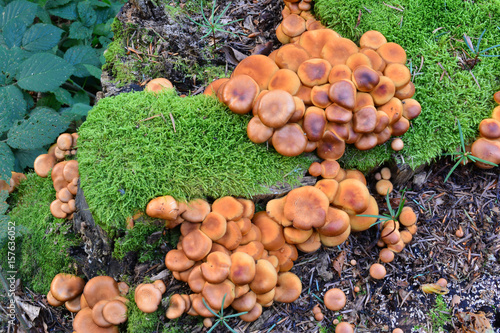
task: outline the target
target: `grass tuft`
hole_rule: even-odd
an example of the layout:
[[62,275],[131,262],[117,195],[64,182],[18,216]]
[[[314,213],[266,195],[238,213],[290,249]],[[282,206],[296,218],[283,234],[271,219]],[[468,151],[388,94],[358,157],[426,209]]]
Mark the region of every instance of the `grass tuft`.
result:
[[[299,178],[312,162],[306,157],[284,157],[263,145],[256,145],[249,141],[246,134],[246,125],[250,116],[243,117],[232,113],[217,100],[203,95],[183,98],[179,97],[173,92],[154,94],[141,92],[120,95],[116,97],[103,99],[90,111],[86,121],[79,129],[79,147],[78,156],[81,184],[90,208],[96,221],[108,232],[111,228],[124,228],[127,217],[138,211],[143,211],[150,199],[163,195],[170,195],[179,200],[188,200],[196,198],[217,198],[228,195],[247,197],[270,192],[267,187],[280,183],[298,184]],[[170,117],[170,113],[175,121],[175,133]],[[145,120],[161,113],[165,119],[160,116]]]
[[[422,104],[422,114],[414,120],[408,132],[402,138],[406,146],[398,155],[413,168],[431,161],[444,153],[453,152],[460,144],[457,118],[461,122],[466,144],[472,142],[476,135],[479,122],[490,115],[494,106],[493,93],[500,90],[500,62],[495,58],[482,58],[472,71],[481,88],[479,88],[470,72],[459,65],[467,59],[461,49],[468,50],[462,35],[479,36],[486,29],[481,41],[481,48],[488,48],[497,44],[500,39],[500,31],[496,28],[500,19],[500,0],[487,1],[483,0],[474,2],[458,0],[437,1],[431,0],[406,0],[394,1],[387,3],[393,7],[405,8],[402,12],[386,6],[383,2],[374,0],[353,0],[348,2],[337,0],[316,0],[315,11],[321,18],[323,22],[343,36],[358,43],[362,34],[369,30],[377,30],[384,34],[388,41],[398,43],[406,50],[408,58],[408,66],[415,75],[414,82],[416,89],[415,99]],[[367,171],[391,159],[392,150],[389,142],[368,152],[360,152],[351,146],[340,162],[347,168],[356,168],[362,171]],[[362,14],[359,26],[355,27],[360,9]],[[492,54],[498,54],[500,50],[496,48],[488,51]],[[445,74],[439,64],[447,71],[452,80]],[[419,73],[417,73],[423,57],[424,61]],[[478,42],[473,38],[473,44]]]

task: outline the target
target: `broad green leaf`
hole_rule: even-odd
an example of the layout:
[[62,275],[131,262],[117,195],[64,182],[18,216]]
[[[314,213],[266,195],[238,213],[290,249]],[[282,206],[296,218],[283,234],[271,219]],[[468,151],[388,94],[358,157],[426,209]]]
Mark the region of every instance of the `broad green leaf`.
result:
[[34,108],[34,100],[33,98],[27,91],[23,90],[24,101],[25,100],[27,104],[27,109],[29,110],[33,108]]
[[37,106],[41,106],[50,108],[55,110],[59,110],[61,108],[62,104],[62,103],[58,101],[54,93],[50,92],[43,95],[43,97],[37,100]]
[[12,169],[13,171],[15,158],[13,153],[9,146],[4,142],[0,142],[0,179],[6,180],[6,181],[10,180],[11,176]]
[[10,86],[0,87],[0,135],[5,132],[9,130],[12,125],[15,121],[23,118],[26,113],[27,105],[22,92],[20,89],[13,85],[8,85]]
[[71,108],[63,110],[63,114],[69,114],[78,116],[78,119],[81,119],[83,117],[88,115],[88,113],[92,108],[90,105],[81,103],[76,103]]
[[64,59],[69,63],[75,66],[75,70],[73,75],[80,77],[86,77],[92,74],[82,65],[85,64],[92,65],[97,67],[101,66],[98,56],[96,52],[92,47],[85,45],[79,45],[69,48],[64,55]]
[[73,99],[70,92],[60,87],[55,90],[54,91],[55,98],[62,104],[70,105],[70,106],[74,104]]
[[20,64],[32,54],[19,48],[15,47],[11,49],[7,49],[0,46],[0,71],[8,74],[13,77],[17,74]]
[[92,34],[92,30],[86,27],[80,22],[79,21],[75,21],[70,25],[69,32],[69,38],[73,39],[84,40],[88,39],[90,38]]
[[91,65],[87,64],[83,64],[83,67],[94,77],[99,80],[100,80],[102,74],[102,70],[98,67]]
[[79,17],[83,25],[87,27],[91,27],[96,23],[97,17],[95,10],[92,8],[92,4],[88,1],[81,1],[83,2],[79,2],[77,6],[78,12]]
[[22,44],[24,49],[30,51],[46,51],[51,49],[59,43],[61,35],[64,31],[51,24],[46,24],[40,23],[32,26],[27,30],[22,39]]
[[23,35],[27,29],[26,23],[20,18],[15,18],[6,23],[3,29],[3,35],[5,43],[8,48],[19,47],[21,46]]
[[27,167],[33,168],[34,161],[39,155],[47,153],[47,149],[41,148],[38,148],[29,150],[20,149],[15,151],[14,154],[22,169],[26,168]]
[[39,148],[52,143],[57,139],[58,135],[68,128],[69,122],[65,121],[58,113],[51,109],[46,107],[37,107],[32,112],[28,119],[20,121],[11,128],[7,135],[7,143],[10,147],[18,149],[32,149]]
[[77,6],[75,2],[70,2],[67,4],[62,6],[58,6],[53,8],[48,9],[48,12],[52,15],[57,16],[64,19],[71,20],[76,20],[78,17],[77,10]]
[[50,16],[50,15],[47,10],[41,7],[38,7],[38,9],[36,15],[40,20],[42,23],[51,24],[52,22]]
[[20,72],[17,78],[18,80],[18,85],[25,90],[43,92],[53,91],[68,79],[73,72],[74,68],[63,59],[54,55],[47,53],[39,53],[33,55],[22,63]]
[[66,5],[67,4],[71,2],[73,0],[48,0],[45,5],[45,9],[51,9]]
[[22,20],[26,26],[32,24],[37,12],[38,5],[24,0],[18,0],[10,3],[6,6],[0,16],[0,29],[3,29],[8,22],[14,19],[18,18]]
[[81,90],[77,92],[76,92],[74,96],[73,97],[74,103],[80,103],[88,105],[90,104],[90,99],[88,95],[85,91]]

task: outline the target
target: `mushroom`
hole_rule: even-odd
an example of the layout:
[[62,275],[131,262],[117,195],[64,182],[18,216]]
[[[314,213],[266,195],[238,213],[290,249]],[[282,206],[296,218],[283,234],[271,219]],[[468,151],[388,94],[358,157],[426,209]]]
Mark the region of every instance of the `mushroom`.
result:
[[386,275],[386,270],[384,266],[380,264],[376,263],[370,266],[369,272],[371,277],[378,280],[383,279]]
[[392,80],[396,89],[401,88],[409,83],[411,78],[411,74],[409,69],[403,64],[399,63],[389,63],[384,70],[384,75]]
[[[332,203],[338,189],[338,183],[336,180],[332,179],[322,179],[318,181],[317,181],[315,185],[314,186],[321,190],[327,197],[330,203]],[[334,174],[336,176],[339,170],[340,170],[340,165]],[[331,161],[332,162],[336,162],[337,164],[339,163],[335,161]]]
[[210,83],[205,89],[203,93],[205,95],[212,96],[216,95],[217,91],[221,85],[229,80],[229,78],[220,78]]
[[252,221],[260,230],[262,236],[261,241],[267,251],[276,250],[282,247],[285,243],[282,226],[268,216],[266,212],[257,212]]
[[205,233],[198,229],[191,232],[185,236],[182,240],[182,248],[185,254],[190,260],[195,261],[201,260],[205,258],[209,253],[211,249],[212,245],[212,241]]
[[361,66],[366,66],[370,68],[372,67],[370,59],[364,54],[362,53],[355,53],[351,55],[350,55],[348,59],[346,61],[346,65],[353,71],[357,68]]
[[147,283],[139,286],[135,290],[134,299],[136,303],[138,308],[143,312],[148,313],[152,313],[156,311],[161,301],[162,295],[161,291],[152,284]]
[[317,162],[313,162],[310,166],[308,170],[309,174],[314,177],[318,177],[321,175],[321,171],[322,169],[321,164]]
[[152,92],[166,91],[167,90],[173,89],[173,85],[172,84],[168,79],[164,78],[157,78],[150,81],[146,84],[145,91]]
[[354,109],[356,100],[356,88],[352,81],[348,80],[339,80],[339,81],[332,83],[330,87],[329,93],[329,97],[331,101],[347,109],[352,110]]
[[355,68],[352,73],[352,80],[359,91],[364,92],[371,92],[378,84],[380,80],[380,76],[375,70],[370,67],[366,65],[362,65]]
[[193,266],[195,262],[187,257],[183,250],[179,250],[173,249],[175,250],[170,250],[167,254],[165,258],[165,264],[168,269],[172,271],[183,271],[187,270]]
[[242,312],[251,311],[251,309],[255,306],[257,298],[255,293],[252,291],[248,291],[247,293],[238,298],[237,298],[232,302],[231,306],[237,311]]
[[395,151],[401,151],[404,147],[404,142],[399,138],[395,138],[391,143],[391,148]]
[[272,137],[272,144],[276,151],[282,155],[287,156],[297,156],[301,154],[305,149],[308,141],[302,129],[298,124],[293,123],[291,124],[287,124],[280,128],[276,129]]
[[407,59],[406,52],[401,46],[393,42],[389,42],[382,45],[376,50],[377,52],[387,64],[396,63],[405,64]]
[[402,100],[403,108],[403,115],[406,119],[411,120],[417,117],[421,112],[421,106],[419,102],[411,98],[407,98]]
[[62,219],[66,218],[67,217],[67,213],[66,213],[62,210],[62,206],[63,202],[61,200],[57,199],[50,204],[50,210],[52,215],[57,218]]
[[170,297],[169,302],[169,306],[166,312],[166,316],[168,319],[172,319],[179,318],[187,309],[187,305],[183,297],[179,294],[175,294]]
[[325,108],[332,104],[333,103],[329,100],[328,91],[329,93],[330,84],[325,84],[321,85],[312,87],[311,94],[311,100],[314,105],[319,108]]
[[376,217],[362,216],[359,215],[370,215],[375,216],[379,214],[379,210],[378,205],[374,197],[370,195],[369,201],[368,208],[360,214],[354,215],[349,215],[350,219],[350,223],[352,230],[356,232],[363,231],[368,229],[376,222],[377,218]]
[[345,38],[336,38],[327,42],[321,51],[321,57],[329,62],[333,66],[340,64],[345,64],[348,58],[353,54],[358,53],[359,49],[357,45],[349,39]]
[[[485,138],[480,138],[472,144],[471,151],[472,155],[478,158],[489,161],[496,164],[500,164],[500,142],[498,141],[489,140]],[[487,164],[486,163],[476,162],[476,164],[479,168],[486,169],[490,169],[495,166]]]
[[254,102],[260,92],[259,85],[249,75],[234,75],[224,85],[221,95],[221,101],[228,106],[231,111],[237,114],[245,114],[251,111]]
[[335,329],[335,333],[353,333],[354,331],[352,327],[352,325],[347,322],[339,322]]
[[260,90],[264,90],[268,88],[269,82],[272,76],[279,68],[274,61],[267,57],[263,55],[251,55],[242,60],[236,67],[233,72],[232,76],[244,74],[250,76],[259,86]]
[[56,163],[56,159],[53,155],[47,154],[41,154],[35,159],[34,163],[34,167],[35,173],[39,176],[43,178],[47,177],[50,170],[51,169],[53,168]]
[[290,14],[282,20],[281,27],[282,31],[288,36],[291,37],[295,37],[301,35],[306,29],[306,23],[304,19],[300,16],[296,14]]
[[303,62],[307,60],[311,57],[307,51],[302,47],[296,44],[289,44],[281,47],[276,54],[275,61],[279,68],[292,70],[292,71],[297,72],[299,65]]
[[213,202],[212,207],[212,211],[220,214],[227,220],[236,220],[242,217],[243,211],[243,205],[237,200],[233,197],[229,196],[225,196],[218,199]]
[[361,53],[367,56],[370,60],[371,66],[375,71],[380,71],[381,73],[384,69],[386,65],[385,61],[381,58],[379,54],[373,49],[365,47],[363,47],[358,51]]
[[47,300],[47,303],[52,306],[56,307],[61,306],[65,302],[57,300],[52,294],[50,290],[49,291],[46,296]]
[[408,227],[414,225],[417,221],[417,217],[415,213],[411,207],[407,206],[406,206],[402,208],[399,218],[398,219],[398,220],[402,225]]
[[330,310],[335,311],[341,310],[345,306],[346,302],[346,296],[344,292],[340,289],[336,288],[332,288],[327,291],[324,296],[324,303],[326,307]]
[[215,212],[209,212],[201,224],[200,230],[204,233],[211,239],[214,241],[221,239],[226,233],[227,229],[227,222],[223,215],[219,213]]
[[71,182],[74,178],[78,178],[79,176],[78,162],[75,160],[69,160],[64,166],[63,171],[63,175],[64,179],[68,182]]
[[216,242],[222,245],[228,249],[230,251],[235,249],[240,245],[242,240],[242,236],[241,231],[237,224],[233,221],[229,221],[227,224],[226,230],[226,234],[221,238],[215,241]]
[[113,278],[109,276],[96,276],[88,281],[85,285],[83,290],[83,294],[88,305],[91,308],[98,302],[102,300],[112,300],[121,295],[119,290],[117,282]]
[[374,106],[369,105],[362,108],[358,111],[354,113],[353,119],[353,130],[358,133],[370,133],[374,130],[377,123],[377,111]]
[[350,80],[352,76],[352,71],[347,65],[343,64],[340,64],[333,66],[329,74],[328,78],[328,82],[331,84],[341,80]]
[[264,245],[259,241],[252,241],[247,244],[238,246],[234,251],[233,249],[233,253],[240,252],[246,253],[256,260],[261,259],[264,251]]
[[295,102],[291,94],[283,90],[271,90],[261,98],[258,108],[258,115],[263,124],[269,127],[278,128],[286,124],[295,112]]
[[310,87],[325,84],[329,81],[328,80],[329,74],[332,67],[330,63],[323,59],[318,58],[314,58],[305,61],[301,63],[297,70],[297,74],[301,81],[303,85]]
[[103,316],[105,320],[114,325],[118,325],[125,322],[127,319],[127,307],[124,303],[119,300],[111,300],[105,304],[102,310]]
[[379,258],[382,262],[387,263],[389,263],[393,261],[394,259],[394,252],[393,252],[387,248],[383,248],[380,252],[379,254]]
[[317,152],[318,157],[327,160],[337,160],[342,157],[345,151],[345,146],[346,142],[342,139],[335,133],[329,130],[326,130],[323,135],[322,140],[318,141]]
[[356,179],[345,179],[339,182],[339,188],[333,202],[334,205],[340,208],[348,213],[353,215],[360,214],[368,208],[370,195],[366,186],[360,181]]
[[278,279],[277,273],[275,269],[272,264],[268,261],[264,259],[257,260],[255,267],[255,276],[250,285],[251,290],[257,294],[263,294],[268,292],[275,287]]
[[327,120],[333,122],[342,124],[350,122],[353,116],[353,112],[335,103],[334,103],[330,105],[325,109],[325,113]]
[[495,140],[500,138],[500,121],[495,119],[489,118],[482,120],[479,125],[479,130],[480,136],[486,138],[486,139]]
[[405,85],[395,90],[395,97],[401,100],[412,98],[415,93],[415,87],[413,83],[413,82],[410,81]]
[[378,31],[372,30],[368,31],[366,31],[361,37],[359,41],[360,47],[365,48],[369,48],[375,50],[376,50],[382,45],[387,43],[387,41],[384,35]]
[[324,133],[327,121],[325,114],[325,112],[322,108],[316,107],[310,107],[306,109],[304,117],[302,126],[307,137],[310,141],[320,141]]
[[286,197],[284,209],[284,214],[286,218],[292,222],[294,227],[299,229],[306,230],[310,229],[313,227],[317,228],[324,225],[329,202],[328,197],[318,188],[311,186],[304,186],[291,190]]
[[302,230],[291,227],[287,227],[283,229],[285,241],[289,244],[299,244],[303,243],[309,239],[313,232],[313,229],[307,230]]
[[315,231],[314,230],[312,234],[306,242],[300,244],[296,244],[297,249],[303,252],[307,253],[311,253],[316,251],[321,247],[320,234]]
[[92,314],[93,310],[90,308],[85,308],[77,313],[73,321],[73,330],[76,332],[85,332],[108,333],[118,333],[119,331],[118,326],[103,327],[99,326],[94,322]]
[[334,39],[339,39],[339,34],[334,31],[330,29],[320,29],[318,30],[312,30],[304,32],[300,37],[298,44],[302,47],[309,53],[312,58],[320,58],[321,56],[322,50],[326,43]]
[[222,282],[228,277],[232,261],[230,256],[222,252],[214,252],[209,254],[206,258],[206,262],[201,264],[201,269],[203,276],[205,280],[211,283],[217,284]]
[[268,87],[269,91],[276,90],[283,90],[291,94],[291,95],[295,95],[298,91],[301,85],[301,81],[295,72],[289,69],[280,69],[274,73],[270,80]]
[[202,296],[211,308],[216,309],[226,308],[231,305],[235,297],[235,286],[230,280],[225,280],[218,284],[214,284],[207,282],[205,284],[202,291]]
[[176,201],[172,196],[166,196],[158,197],[151,200],[148,204],[146,208],[146,214],[151,217],[156,218],[168,220],[174,220],[178,217],[179,211],[178,203]]
[[378,194],[384,196],[392,192],[393,188],[393,184],[388,180],[384,179],[380,180],[376,183],[376,190]]
[[252,322],[256,320],[261,316],[262,312],[262,305],[258,303],[256,303],[254,307],[247,313],[240,316],[238,317],[242,320],[246,322]]
[[370,93],[374,101],[375,105],[383,105],[390,101],[393,97],[395,93],[395,87],[393,81],[389,78],[385,76],[380,76],[379,82]]
[[189,201],[186,205],[186,210],[181,214],[182,218],[187,221],[196,223],[197,222],[202,222],[210,212],[211,210],[210,204],[206,200],[202,199],[196,199]]

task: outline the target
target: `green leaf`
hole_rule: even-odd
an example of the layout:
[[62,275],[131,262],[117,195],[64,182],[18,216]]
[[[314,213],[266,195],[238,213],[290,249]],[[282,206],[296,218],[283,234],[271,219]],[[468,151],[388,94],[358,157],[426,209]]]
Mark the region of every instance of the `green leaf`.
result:
[[79,2],[77,6],[78,12],[79,17],[83,25],[87,27],[91,27],[96,23],[97,17],[95,10],[92,8],[92,4],[88,1],[82,1],[84,2]]
[[88,112],[93,108],[90,105],[81,103],[77,103],[73,105],[72,108],[66,110],[62,113],[69,114],[77,115],[80,118],[87,116]]
[[61,108],[62,104],[62,103],[58,101],[54,93],[50,92],[52,93],[47,93],[43,94],[43,97],[37,100],[37,106],[42,106],[50,108],[55,110],[59,110]]
[[84,26],[81,22],[78,21],[74,22],[70,25],[69,34],[69,38],[73,39],[84,40],[88,39],[90,38],[92,34],[92,30]]
[[52,8],[48,8],[46,3],[46,7],[51,15],[57,16],[64,19],[71,20],[76,20],[78,16],[77,11],[77,6],[75,2],[70,2],[65,5],[60,6],[56,6]]
[[69,63],[75,66],[75,70],[73,74],[78,77],[86,77],[92,75],[83,65],[84,64],[92,65],[96,67],[100,67],[101,65],[98,57],[96,51],[92,47],[85,45],[79,45],[69,48],[64,55],[64,59]]
[[5,213],[6,212],[8,208],[8,204],[5,203],[6,199],[7,200],[9,193],[8,195],[8,191],[0,191],[0,215]]
[[20,64],[26,59],[30,56],[30,53],[21,49],[17,47],[11,48],[10,50],[2,47],[0,47],[0,71],[6,73],[10,74],[12,76],[16,76]]
[[51,54],[45,53],[38,53],[40,54],[35,54],[22,63],[20,72],[18,78],[18,85],[25,90],[41,92],[46,92],[54,90],[67,80],[73,72],[74,67],[61,58]]
[[26,112],[27,106],[25,99],[23,98],[23,94],[21,90],[13,85],[9,85],[11,86],[0,87],[0,101],[2,101],[0,104],[0,135],[10,129],[13,123],[17,120],[22,119]]
[[80,103],[88,105],[90,104],[90,99],[86,92],[82,90],[79,90],[73,97],[74,103]]
[[50,24],[39,23],[32,26],[27,30],[22,39],[22,44],[25,50],[32,51],[46,51],[51,49],[59,43],[61,35],[64,31]]
[[72,106],[74,102],[70,92],[60,87],[55,90],[54,91],[55,98],[61,103],[64,104]]
[[35,148],[37,149],[26,150],[20,149],[15,151],[14,154],[22,169],[26,168],[27,167],[33,168],[34,162],[34,161],[39,155],[48,153],[47,152],[47,150],[43,148]]
[[93,76],[97,79],[100,80],[102,74],[102,70],[99,68],[95,66],[87,64],[83,64],[83,67]]
[[41,7],[38,7],[38,9],[36,15],[40,20],[42,23],[51,24],[52,22],[50,16],[50,15],[47,10]]
[[66,5],[72,1],[73,0],[48,0],[45,5],[45,9],[52,9]]
[[51,109],[46,107],[36,107],[31,113],[29,118],[19,122],[12,127],[7,136],[8,137],[7,142],[12,148],[21,149],[32,149],[39,148],[52,143],[57,139],[58,135],[68,128],[69,122],[64,120],[58,113]]
[[12,171],[14,167],[15,158],[10,148],[6,143],[2,142],[0,142],[0,179],[6,180],[6,181],[10,180],[11,176],[11,171]]
[[38,9],[38,5],[24,0],[18,0],[10,3],[5,7],[3,12],[0,16],[0,29],[4,29],[5,25],[10,21],[14,19],[18,18],[22,20],[26,26],[32,24],[35,17]]
[[22,41],[23,35],[27,29],[27,26],[24,21],[20,18],[15,18],[6,23],[3,29],[3,35],[5,43],[8,48],[16,47],[20,47]]

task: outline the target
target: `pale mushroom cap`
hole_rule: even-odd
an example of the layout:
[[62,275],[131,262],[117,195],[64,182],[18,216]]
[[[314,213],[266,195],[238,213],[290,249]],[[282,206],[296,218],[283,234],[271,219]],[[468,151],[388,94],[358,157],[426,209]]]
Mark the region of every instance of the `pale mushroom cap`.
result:
[[393,42],[389,42],[382,45],[377,49],[377,52],[387,64],[396,63],[405,64],[407,59],[406,53],[404,49],[399,45]]
[[399,138],[395,138],[391,143],[391,148],[395,151],[401,151],[404,147],[404,142]]
[[250,140],[255,143],[263,143],[269,140],[272,136],[274,132],[274,128],[264,125],[258,116],[254,116],[247,124],[247,135]]
[[329,62],[333,66],[340,64],[345,64],[348,58],[353,54],[357,53],[359,50],[358,46],[350,40],[346,38],[336,38],[329,41],[325,45],[321,51],[321,57]]
[[321,29],[317,30],[312,30],[304,32],[300,37],[298,44],[302,47],[309,53],[311,57],[319,58],[322,50],[325,44],[333,39],[339,38],[339,34],[334,31],[330,29]]
[[340,289],[336,288],[332,288],[325,293],[324,298],[324,303],[327,308],[333,311],[337,311],[343,309],[346,303],[346,296],[344,292]]

